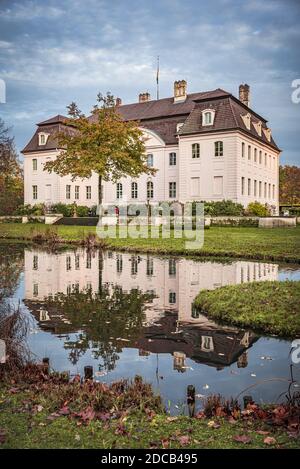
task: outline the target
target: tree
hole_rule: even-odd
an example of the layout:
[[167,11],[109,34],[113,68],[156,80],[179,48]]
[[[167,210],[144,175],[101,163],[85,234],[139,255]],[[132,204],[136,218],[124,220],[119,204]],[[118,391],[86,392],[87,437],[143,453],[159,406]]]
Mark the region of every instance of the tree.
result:
[[104,97],[100,92],[97,97],[97,103],[94,107],[90,117],[85,116],[79,109],[76,103],[72,102],[68,107],[69,118],[65,122],[66,130],[57,135],[59,147],[63,149],[54,161],[46,162],[44,169],[55,172],[62,176],[71,175],[72,179],[79,178],[89,178],[94,171],[99,176],[98,193],[99,204],[102,204],[102,180],[106,181],[110,180],[114,182],[125,176],[138,177],[141,173],[154,174],[156,170],[147,167],[146,162],[145,148],[142,131],[138,127],[137,122],[125,121],[117,110],[114,97],[108,92]]
[[19,205],[23,203],[23,176],[22,171],[14,143],[14,138],[9,135],[10,129],[5,125],[4,121],[0,117],[0,215],[11,215]]
[[292,205],[300,203],[300,167],[294,166],[284,165],[286,166],[280,166],[279,179],[279,184],[280,204],[287,204]]

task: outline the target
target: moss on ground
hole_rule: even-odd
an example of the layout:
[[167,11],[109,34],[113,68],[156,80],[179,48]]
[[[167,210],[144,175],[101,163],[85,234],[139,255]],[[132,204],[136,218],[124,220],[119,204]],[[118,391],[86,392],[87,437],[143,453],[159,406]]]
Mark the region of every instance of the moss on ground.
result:
[[266,333],[295,338],[300,336],[300,281],[263,281],[223,287],[213,290],[204,290],[200,292],[194,301],[194,305],[203,313],[214,320],[221,321],[239,326],[260,330]]

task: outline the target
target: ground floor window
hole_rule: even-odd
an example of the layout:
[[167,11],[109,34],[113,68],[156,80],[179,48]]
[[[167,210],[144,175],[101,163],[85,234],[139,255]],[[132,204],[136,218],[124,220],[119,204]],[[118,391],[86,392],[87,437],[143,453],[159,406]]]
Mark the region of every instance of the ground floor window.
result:
[[91,186],[86,186],[86,199],[91,199]]
[[75,199],[78,200],[79,198],[79,193],[80,187],[79,186],[75,186]]
[[154,186],[152,181],[148,181],[147,184],[147,199],[152,199],[154,196]]
[[121,199],[123,194],[123,188],[122,183],[117,183],[116,188],[116,197],[117,199]]
[[169,182],[169,198],[176,198],[176,182]]
[[33,185],[32,187],[33,197],[34,200],[37,200],[38,196],[38,190],[37,185]]
[[71,197],[71,185],[66,185],[66,199],[70,199]]
[[138,197],[138,184],[136,182],[132,182],[131,187],[131,198],[133,199],[137,199]]

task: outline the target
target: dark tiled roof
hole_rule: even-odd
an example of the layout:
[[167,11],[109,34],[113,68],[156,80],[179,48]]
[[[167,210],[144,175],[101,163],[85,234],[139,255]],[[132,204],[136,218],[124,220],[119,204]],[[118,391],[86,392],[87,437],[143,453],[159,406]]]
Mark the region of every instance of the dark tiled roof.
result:
[[68,118],[62,115],[57,115],[47,120],[41,122],[36,125],[41,126],[53,124],[64,123],[66,120]]
[[[37,128],[35,133],[31,139],[22,151],[22,153],[36,152],[41,150],[45,151],[54,150],[58,148],[58,143],[56,135],[61,132],[69,132],[72,130],[68,127],[60,123],[54,123],[52,124],[38,124],[38,128]],[[45,145],[39,145],[39,141],[38,134],[40,132],[44,132],[49,135]],[[49,119],[50,122],[53,119]]]
[[[230,96],[215,100],[196,103],[193,109],[179,132],[180,135],[186,135],[195,133],[199,134],[203,133],[233,129],[239,129],[245,132],[266,144],[271,145],[277,149],[279,149],[272,137],[270,143],[267,139],[263,131],[260,137],[253,124],[261,120],[262,128],[266,129],[267,127],[266,123],[267,121],[259,116],[250,109],[246,107],[238,100],[232,96]],[[209,126],[202,126],[202,111],[210,108],[215,111],[215,116],[213,125]],[[251,117],[251,125],[250,129],[247,129],[241,116],[247,115],[245,114],[250,113]]]
[[[278,149],[273,139],[269,142],[263,132],[260,138],[252,122],[262,121],[262,128],[266,128],[266,120],[244,105],[236,98],[229,93],[221,89],[206,92],[189,94],[185,101],[174,103],[174,97],[140,103],[136,103],[118,106],[118,111],[125,120],[134,120],[139,122],[141,126],[149,129],[157,133],[165,143],[170,145],[177,143],[177,123],[185,123],[178,134],[182,135],[227,130],[239,129],[259,140]],[[57,148],[57,140],[55,136],[58,132],[69,131],[70,128],[65,126],[64,123],[67,118],[61,115],[59,115],[38,124],[38,128],[30,141],[22,151],[24,153],[43,150],[52,150]],[[216,111],[213,125],[202,127],[201,111],[210,107]],[[43,131],[49,134],[46,145],[38,146],[38,132]],[[249,112],[251,115],[251,126],[250,130],[247,129],[241,116]],[[92,121],[94,116],[89,116]]]

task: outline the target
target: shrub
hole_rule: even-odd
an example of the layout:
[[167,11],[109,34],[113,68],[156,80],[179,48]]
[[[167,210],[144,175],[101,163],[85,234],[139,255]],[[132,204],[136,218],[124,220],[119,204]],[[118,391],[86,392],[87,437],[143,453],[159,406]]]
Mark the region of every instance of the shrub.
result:
[[[63,215],[65,217],[72,217],[74,213],[74,204],[68,204],[58,203],[51,206],[51,211],[54,213],[59,213]],[[96,214],[96,206],[94,206],[90,208],[87,206],[77,205],[76,208],[76,212],[78,217],[88,217],[90,212],[91,211],[94,217]]]
[[251,202],[248,206],[246,210],[247,214],[251,216],[257,216],[262,217],[270,215],[270,211],[267,205],[264,205],[256,201],[255,202]]
[[43,204],[36,204],[32,206],[29,204],[25,204],[27,205],[21,205],[16,209],[15,214],[16,215],[26,216],[31,215],[41,216],[44,215],[45,211],[45,205]]
[[[223,200],[221,201],[201,201],[204,205],[204,214],[214,216],[244,216],[244,210],[243,205],[234,202],[230,200]],[[196,202],[193,202],[193,215],[195,215]]]

